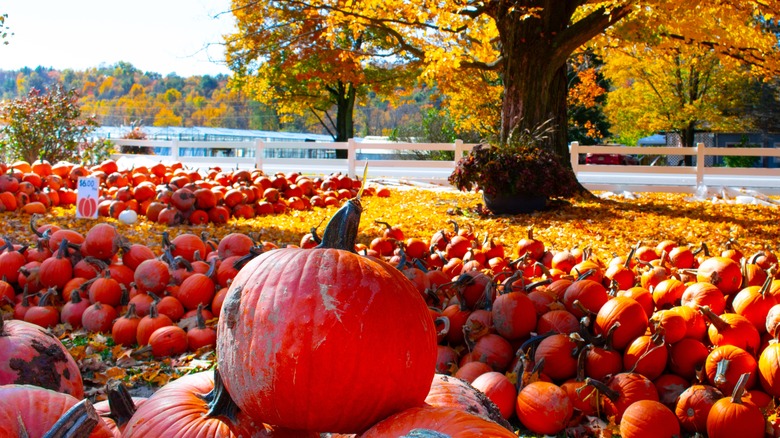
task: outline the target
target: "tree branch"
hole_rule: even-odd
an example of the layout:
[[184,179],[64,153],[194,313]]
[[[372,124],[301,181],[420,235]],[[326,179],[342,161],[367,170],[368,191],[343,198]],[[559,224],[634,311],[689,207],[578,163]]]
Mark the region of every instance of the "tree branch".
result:
[[602,7],[592,12],[587,16],[568,27],[553,38],[553,46],[555,50],[551,57],[554,64],[563,63],[573,52],[586,43],[611,26],[615,24],[632,12],[633,4],[629,3],[622,6],[617,7],[609,11]]

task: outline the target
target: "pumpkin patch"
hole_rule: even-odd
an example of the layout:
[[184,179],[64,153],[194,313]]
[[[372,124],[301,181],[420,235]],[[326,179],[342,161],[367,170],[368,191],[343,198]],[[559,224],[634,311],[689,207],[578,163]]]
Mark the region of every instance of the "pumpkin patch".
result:
[[[631,241],[603,237],[622,230],[591,228],[569,209],[563,224],[585,231],[579,246],[550,224],[551,216],[504,218],[488,216],[446,193],[431,195],[451,214],[422,226],[414,216],[389,216],[388,204],[403,209],[422,199],[419,192],[393,192],[388,201],[341,179],[332,205],[304,212],[291,208],[303,199],[311,201],[326,180],[289,175],[262,178],[247,171],[200,176],[232,187],[224,192],[193,186],[193,174],[157,168],[165,183],[114,176],[103,183],[118,187],[99,221],[63,221],[76,207],[40,217],[4,212],[10,228],[0,250],[0,292],[6,332],[32,327],[31,334],[0,337],[15,347],[1,348],[0,369],[10,370],[6,384],[38,385],[82,399],[114,398],[115,409],[104,411],[127,436],[147,436],[170,428],[173,415],[156,417],[154,424],[141,421],[171,402],[185,406],[239,435],[252,432],[275,436],[318,436],[322,433],[374,436],[422,430],[434,436],[512,435],[619,432],[624,436],[663,436],[711,429],[711,437],[732,430],[727,416],[734,411],[755,430],[773,426],[776,414],[767,401],[777,394],[777,273],[772,248],[741,241],[741,258],[733,240],[720,252],[683,238]],[[144,201],[159,202],[162,222],[142,216],[130,225],[113,218],[120,201],[136,211],[129,189],[134,186]],[[114,393],[120,380],[137,392],[144,385],[154,388],[147,407]],[[230,227],[205,226],[196,216],[201,209],[207,217],[219,207]],[[269,221],[256,216],[260,203],[270,204]]]

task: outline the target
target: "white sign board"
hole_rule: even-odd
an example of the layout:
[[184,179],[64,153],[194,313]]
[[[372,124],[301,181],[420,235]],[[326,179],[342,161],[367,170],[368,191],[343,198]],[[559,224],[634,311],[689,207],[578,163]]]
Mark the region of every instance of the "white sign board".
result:
[[78,177],[76,218],[87,218],[96,219],[98,215],[99,184],[100,182],[98,177]]

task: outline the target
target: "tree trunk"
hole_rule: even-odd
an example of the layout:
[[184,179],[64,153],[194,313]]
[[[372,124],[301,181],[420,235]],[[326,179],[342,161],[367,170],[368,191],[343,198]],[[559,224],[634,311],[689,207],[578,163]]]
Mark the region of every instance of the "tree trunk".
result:
[[[335,96],[337,110],[336,121],[336,142],[345,142],[354,137],[354,124],[353,120],[354,112],[354,107],[356,95],[355,87],[350,83],[345,83],[339,82],[336,88],[338,91]],[[336,149],[336,158],[347,159],[347,151],[342,149]]]
[[[695,122],[691,122],[684,128],[680,130],[681,144],[682,147],[690,147],[695,146]],[[684,162],[685,166],[693,166],[693,156],[689,155],[684,155]]]
[[502,112],[501,137],[502,142],[509,140],[514,131],[522,132],[527,130],[532,132],[545,123],[550,129],[542,146],[552,148],[563,159],[568,160],[569,155],[568,147],[567,87],[566,64],[552,65],[547,57],[539,56],[539,49],[516,45],[511,56],[521,58],[520,62],[514,62],[505,69],[505,91]]

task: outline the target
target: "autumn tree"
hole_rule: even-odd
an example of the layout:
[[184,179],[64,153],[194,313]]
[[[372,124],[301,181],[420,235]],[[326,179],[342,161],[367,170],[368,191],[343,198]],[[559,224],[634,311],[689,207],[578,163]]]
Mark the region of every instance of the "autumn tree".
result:
[[[647,40],[634,44],[607,48],[606,65],[603,71],[616,87],[609,93],[607,111],[617,134],[624,138],[632,139],[660,131],[679,133],[682,146],[695,146],[695,132],[703,130],[745,130],[747,120],[735,110],[745,101],[745,93],[749,94],[751,81],[756,71],[740,66],[729,66],[722,61],[711,48],[689,44],[676,40]],[[686,165],[692,165],[692,156],[685,156]]]
[[424,53],[425,77],[437,80],[440,84],[467,73],[472,69],[494,71],[501,77],[503,98],[501,116],[500,139],[505,141],[512,130],[536,127],[551,119],[556,127],[547,145],[561,156],[567,156],[567,59],[581,46],[606,33],[614,35],[613,42],[620,44],[622,34],[643,32],[649,37],[682,41],[693,46],[711,48],[717,57],[730,58],[751,66],[775,66],[777,55],[775,35],[767,30],[764,19],[771,19],[780,8],[777,0],[764,1],[726,0],[715,3],[701,1],[673,2],[663,0],[615,0],[602,2],[585,0],[541,1],[534,0],[428,1],[384,0],[380,1],[346,2],[327,0],[313,0],[304,3],[317,8],[319,20],[327,23],[324,36],[326,40],[336,39],[343,29],[383,29],[400,55]]
[[346,141],[354,136],[354,109],[356,100],[363,98],[370,91],[388,96],[396,87],[413,79],[422,52],[395,49],[399,41],[390,27],[330,21],[322,4],[296,1],[268,1],[232,0],[232,12],[237,22],[237,32],[226,37],[228,65],[235,74],[236,83],[263,104],[274,106],[284,121],[309,112],[336,141]]

